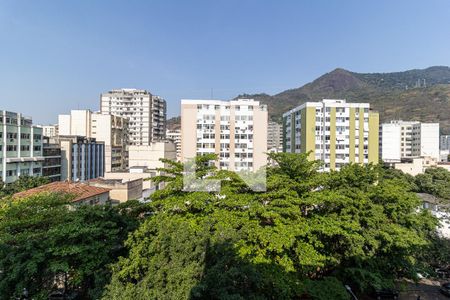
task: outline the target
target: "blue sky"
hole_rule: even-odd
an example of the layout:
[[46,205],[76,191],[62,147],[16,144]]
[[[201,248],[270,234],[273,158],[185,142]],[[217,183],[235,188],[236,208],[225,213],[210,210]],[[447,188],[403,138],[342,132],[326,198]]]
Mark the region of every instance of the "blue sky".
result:
[[271,94],[300,86],[335,68],[340,67],[359,72],[381,72],[398,71],[435,65],[450,65],[450,0],[407,1],[348,1],[344,0],[312,1],[228,0],[192,1],[103,1],[97,0],[45,1],[0,0],[0,108],[24,113],[33,117],[35,123],[55,123],[58,113],[66,113],[71,109],[98,109],[100,93],[114,88],[131,87],[146,89],[164,97],[168,102],[168,116],[178,115],[180,98],[210,98],[212,88],[215,99],[229,99],[241,93],[265,92]]

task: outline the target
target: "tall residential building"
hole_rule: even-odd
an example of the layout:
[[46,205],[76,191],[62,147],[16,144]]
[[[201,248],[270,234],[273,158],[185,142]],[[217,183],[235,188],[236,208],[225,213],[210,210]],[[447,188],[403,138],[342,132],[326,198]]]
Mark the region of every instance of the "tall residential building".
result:
[[450,150],[450,135],[441,135],[440,138],[440,150]]
[[175,129],[177,130],[167,130],[166,133],[166,139],[174,143],[176,148],[176,159],[177,161],[181,161],[181,130],[179,129]]
[[42,128],[32,125],[31,118],[23,116],[19,113],[4,111],[0,111],[0,163],[1,165],[0,176],[3,182],[8,183],[15,181],[22,175],[38,176],[42,175],[42,164],[44,159],[42,151],[43,142],[42,141]]
[[221,168],[238,171],[249,170],[255,171],[267,164],[267,135],[268,117],[267,106],[251,99],[240,99],[231,101],[209,100],[181,100],[181,157],[182,161],[193,158],[197,155],[212,153],[218,154],[219,159],[217,166]]
[[379,116],[377,112],[371,111],[369,103],[348,103],[344,100],[337,100],[325,99],[320,102],[308,102],[283,114],[283,152],[304,153],[310,152],[309,158],[323,161],[323,171],[335,170],[349,163],[378,163],[378,136]]
[[105,148],[105,171],[108,172],[124,170],[128,167],[128,154],[127,147],[129,135],[128,134],[128,120],[118,116],[107,114],[94,113],[89,110],[72,110],[69,115],[58,115],[59,127],[59,134],[66,136],[83,136],[89,138],[94,138],[100,142],[104,142]]
[[55,125],[44,125],[38,126],[42,128],[43,132],[43,136],[51,138],[58,136],[59,132],[58,131],[58,124],[53,124]]
[[145,90],[131,89],[119,89],[117,90],[112,90],[106,93],[101,94],[100,103],[101,113],[121,116],[129,120],[130,139],[129,142],[130,145],[149,145],[151,143],[165,138],[166,122],[166,101],[160,97],[156,96]]
[[66,136],[60,135],[56,138],[61,148],[61,180],[80,181],[85,181],[104,176],[105,170],[105,146],[103,142],[98,142],[93,138],[88,138],[84,136]]
[[380,156],[383,161],[388,162],[399,162],[402,158],[417,157],[423,157],[427,156],[435,159],[439,159],[439,123],[424,123],[413,121],[394,120],[388,123],[381,124],[380,129]]
[[268,122],[268,127],[267,148],[269,152],[282,152],[283,146],[283,127],[282,125],[275,122]]

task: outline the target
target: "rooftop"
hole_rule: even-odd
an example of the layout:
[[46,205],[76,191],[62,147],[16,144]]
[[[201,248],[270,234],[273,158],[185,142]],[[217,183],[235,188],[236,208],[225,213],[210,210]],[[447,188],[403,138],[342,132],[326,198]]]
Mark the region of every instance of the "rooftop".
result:
[[71,201],[76,202],[98,195],[109,193],[110,189],[92,186],[85,183],[80,183],[65,181],[60,181],[47,184],[31,189],[21,192],[14,194],[12,198],[22,198],[31,196],[39,193],[46,192],[52,192],[72,194],[76,197]]

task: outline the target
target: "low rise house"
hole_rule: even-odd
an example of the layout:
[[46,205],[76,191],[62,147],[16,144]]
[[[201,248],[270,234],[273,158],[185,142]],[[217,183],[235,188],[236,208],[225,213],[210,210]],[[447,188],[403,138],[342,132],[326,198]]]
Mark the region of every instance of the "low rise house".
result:
[[92,186],[86,183],[73,182],[67,181],[60,182],[54,182],[14,194],[12,198],[23,198],[31,196],[36,194],[53,192],[58,193],[70,194],[74,196],[72,202],[79,204],[86,204],[93,205],[104,204],[109,201],[109,197],[110,189],[102,187]]
[[88,182],[89,186],[105,188],[110,190],[109,194],[110,200],[114,203],[120,203],[125,202],[129,200],[141,200],[143,193],[143,178],[131,178],[127,179],[123,178],[110,179],[98,178]]
[[401,163],[394,163],[393,166],[396,169],[400,170],[405,173],[409,174],[413,176],[424,173],[426,169],[434,167],[440,167],[446,169],[450,171],[450,163],[446,162],[438,162],[436,158],[430,157],[412,157],[410,158],[402,158]]

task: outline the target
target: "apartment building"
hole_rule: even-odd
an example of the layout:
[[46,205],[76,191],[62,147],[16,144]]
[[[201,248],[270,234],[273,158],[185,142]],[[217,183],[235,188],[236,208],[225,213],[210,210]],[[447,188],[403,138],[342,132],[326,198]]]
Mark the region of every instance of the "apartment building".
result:
[[163,98],[156,96],[145,90],[131,89],[120,89],[116,90],[112,90],[106,93],[101,94],[100,101],[101,114],[110,114],[120,116],[129,120],[129,130],[130,134],[129,145],[148,145],[152,142],[164,139],[166,128],[166,102]]
[[413,121],[394,120],[380,125],[380,157],[385,162],[399,162],[402,158],[419,157],[423,157],[427,156],[438,160],[440,155],[439,148],[439,123],[424,123]]
[[42,146],[42,128],[32,125],[32,118],[22,116],[22,114],[8,111],[0,111],[0,163],[1,165],[0,176],[3,182],[8,183],[15,181],[22,175],[38,176],[42,175],[42,164],[44,160]]
[[129,137],[128,128],[128,119],[117,116],[108,114],[93,113],[89,110],[72,110],[69,115],[58,115],[59,127],[59,134],[66,136],[83,136],[89,138],[94,138],[99,142],[103,142],[105,146],[105,171],[108,172],[124,170],[128,167],[128,153],[127,146]]
[[268,128],[267,147],[269,152],[282,152],[283,146],[283,127],[281,124],[274,122],[269,122],[268,124]]
[[222,169],[228,169],[234,171],[248,170],[255,171],[267,164],[267,137],[268,117],[267,106],[251,99],[239,99],[230,101],[210,100],[181,100],[181,160],[185,161],[199,155],[211,153],[217,154],[219,158],[217,166]]
[[176,160],[179,161],[181,160],[181,130],[179,129],[175,129],[177,130],[167,130],[166,133],[166,137],[167,139],[175,144],[176,152]]
[[377,112],[371,111],[369,103],[348,103],[344,100],[325,99],[320,102],[308,102],[283,114],[283,151],[293,153],[305,153],[310,152],[309,158],[323,161],[322,171],[337,170],[347,163],[378,163],[378,136],[379,116]]
[[61,148],[61,180],[78,181],[86,181],[100,177],[103,177],[105,172],[105,146],[104,142],[98,142],[93,138],[88,138],[84,136],[67,136],[59,135],[56,139]]
[[42,176],[46,177],[52,182],[57,181],[61,181],[61,163],[62,165],[61,148],[59,143],[54,142],[54,138],[51,138],[47,136],[43,136],[43,155],[44,159],[42,167]]
[[158,142],[154,142],[149,145],[133,145],[129,146],[129,161],[130,167],[145,167],[152,170],[156,170],[158,168],[163,168],[168,166],[164,163],[159,160],[161,159],[176,160],[176,151],[175,144],[169,141],[162,141]]
[[59,133],[58,128],[58,124],[53,124],[55,125],[43,125],[37,126],[42,128],[42,132],[43,136],[52,138],[57,136]]
[[450,150],[450,135],[441,135],[440,138],[440,150]]

